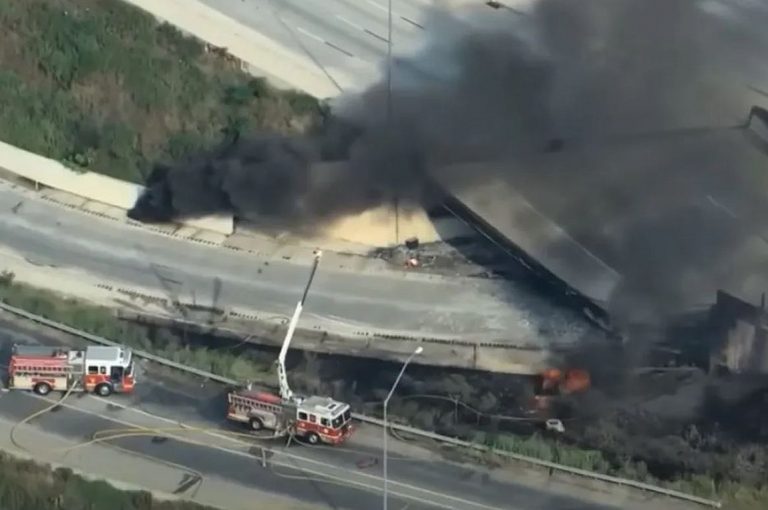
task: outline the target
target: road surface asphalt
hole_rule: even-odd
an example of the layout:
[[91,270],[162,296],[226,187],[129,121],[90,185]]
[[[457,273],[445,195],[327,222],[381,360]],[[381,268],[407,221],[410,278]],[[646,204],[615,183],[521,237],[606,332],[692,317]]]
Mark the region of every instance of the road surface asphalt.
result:
[[[42,200],[32,192],[0,181],[0,269],[4,252],[20,257],[33,264],[77,271],[112,285],[122,284],[152,290],[156,295],[175,296],[182,301],[223,308],[231,307],[290,317],[308,277],[310,259],[298,261],[264,257],[194,243],[162,235],[120,222],[92,216]],[[572,339],[562,333],[574,319],[570,313],[557,310],[544,299],[505,281],[446,277],[396,271],[351,271],[321,264],[302,318],[302,326],[321,326],[329,331],[344,334],[355,329],[424,336],[507,341],[512,344],[545,344],[550,341],[568,342]],[[543,323],[558,334],[540,334]],[[551,328],[561,322],[563,327]]]
[[[388,27],[388,0],[201,0],[204,4],[276,41],[292,52],[307,57],[332,78],[342,92],[359,91],[381,80],[384,75],[383,64],[387,55]],[[394,60],[393,82],[396,86],[419,83],[440,78],[445,70],[430,64],[429,59],[419,59],[415,62],[405,62],[401,57],[416,55],[428,44],[438,41],[443,42],[464,33],[477,24],[511,21],[523,12],[519,9],[491,9],[481,0],[392,0],[392,40]],[[450,7],[476,6],[475,13],[471,18],[447,16]],[[528,4],[528,0],[510,0],[506,3],[517,7]]]
[[[176,439],[159,440],[155,437],[130,437],[113,441],[122,448],[186,467],[208,477],[216,477],[274,494],[283,494],[336,509],[374,509],[381,504],[380,449],[380,429],[362,425],[350,441],[342,447],[311,447],[298,444],[286,447],[282,440],[261,443],[273,448],[266,468],[261,465],[259,451],[250,448],[254,443],[226,436],[227,432],[242,430],[224,423],[224,388],[177,375],[163,376],[142,362],[139,368],[140,379],[134,396],[114,395],[107,399],[74,394],[64,401],[63,407],[34,419],[31,425],[74,441],[88,441],[99,431],[142,427],[150,429],[178,427],[180,423],[207,429],[206,433],[170,432],[178,438],[190,438],[195,444]],[[579,509],[642,508],[645,503],[618,495],[600,494],[546,480],[544,474],[538,479],[500,469],[493,470],[475,465],[450,462],[423,448],[393,438],[390,447],[390,489],[392,508],[427,509],[433,508],[478,509]],[[10,391],[0,395],[0,414],[4,420],[21,420],[59,399],[57,394],[46,400],[28,392]],[[42,329],[27,329],[16,321],[9,323],[0,318],[0,352],[5,365],[12,343],[59,343],[66,340],[60,335],[50,336]],[[21,431],[16,438],[26,447],[33,451],[34,445],[25,445]]]

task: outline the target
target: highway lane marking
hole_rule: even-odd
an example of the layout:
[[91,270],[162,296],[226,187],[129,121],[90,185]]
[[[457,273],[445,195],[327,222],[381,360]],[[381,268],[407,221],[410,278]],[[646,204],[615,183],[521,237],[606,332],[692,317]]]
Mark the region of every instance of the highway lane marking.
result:
[[355,55],[347,50],[333,43],[328,41],[321,37],[307,30],[302,27],[297,26],[296,31],[321,43],[351,58],[355,58]]
[[[144,415],[148,417],[176,425],[186,426],[177,421],[158,415],[153,414],[138,408],[116,403],[107,398],[91,395],[92,398],[101,401],[107,405],[114,407],[118,407],[122,409]],[[368,445],[361,445],[356,448],[345,448],[337,446],[315,446],[305,445],[306,449],[315,450],[335,451],[349,453],[357,455],[370,455],[370,451],[365,449]],[[250,445],[251,443],[241,441],[229,435],[219,434],[211,430],[204,431],[208,435],[229,441],[244,446]],[[389,459],[394,461],[419,463],[426,462],[431,462],[431,459],[421,459],[413,457],[407,457],[394,454],[390,454]],[[255,436],[250,436],[256,439],[262,439]],[[227,423],[224,419],[223,423]]]
[[[415,486],[394,480],[390,480],[389,485],[397,485],[406,489],[468,504],[481,509],[498,510],[498,507],[492,507],[450,495]],[[351,471],[339,466],[279,450],[274,450],[270,448],[264,448],[291,459],[315,464],[325,467],[329,467],[343,472],[347,472],[358,476],[381,481],[382,477],[356,471]],[[182,428],[188,427],[194,431],[194,427],[190,427],[182,422],[158,415],[133,407],[115,402],[105,398],[89,394],[88,397],[125,410],[135,412],[161,421],[178,425]],[[76,407],[64,402],[62,407],[69,407],[74,410],[133,427],[142,428],[142,426],[104,415],[97,412]],[[215,432],[205,431],[202,433],[251,448],[253,443],[226,436]],[[226,452],[235,453],[242,456],[253,458],[250,454],[215,445],[204,444],[206,446]],[[404,497],[418,501],[424,500],[403,494]],[[297,468],[288,464],[277,464],[296,469]],[[188,441],[187,439],[176,437],[182,441]],[[320,472],[322,476],[333,477]],[[31,394],[37,398],[44,398]],[[308,469],[307,472],[315,472]]]
[[343,16],[338,14],[334,16],[341,21],[351,26],[356,29],[363,31],[366,30],[362,26],[349,20]]
[[388,39],[358,24],[353,22],[342,16],[336,13],[335,17],[341,21],[356,29],[365,33],[386,43]]
[[317,41],[322,43],[326,43],[324,39],[312,33],[301,27],[296,27],[296,30],[300,33]]
[[[424,26],[409,18],[400,14],[393,9],[392,12],[393,17],[397,17],[413,26],[414,26],[424,31]],[[384,12],[389,15],[388,7],[382,5],[372,0],[366,0],[368,4]]]
[[417,22],[411,19],[404,16],[400,16],[401,19],[406,22],[412,25],[421,30],[425,30],[425,27]]
[[[276,461],[273,456],[270,464],[308,473],[349,485],[354,485],[378,493],[382,489],[377,485],[372,485],[346,477],[335,476],[327,473],[285,462]],[[454,500],[463,504],[468,504],[475,508],[490,510],[501,510],[496,507],[492,507],[453,496],[399,482],[392,480],[389,485],[395,485],[419,493],[430,494],[445,499]],[[266,448],[278,455],[282,455],[294,461],[311,463],[364,478],[383,479],[372,475],[352,471],[327,463],[278,450]],[[67,402],[62,402],[58,405],[86,414],[141,430],[151,430],[151,428],[89,410],[77,407]],[[167,435],[181,442],[190,443],[251,459],[255,458],[252,454],[212,444],[202,443],[172,434]],[[127,410],[135,411],[159,420],[175,424],[182,428],[186,428],[182,422],[156,415],[91,395],[87,396]],[[402,498],[422,502],[442,508],[454,508],[458,510],[467,507],[446,507],[440,503],[415,496],[397,492],[394,489],[391,493]],[[235,439],[211,432],[203,431],[203,433],[241,444],[250,448],[254,444]],[[58,401],[33,394],[27,394],[32,397],[47,401],[54,402]]]

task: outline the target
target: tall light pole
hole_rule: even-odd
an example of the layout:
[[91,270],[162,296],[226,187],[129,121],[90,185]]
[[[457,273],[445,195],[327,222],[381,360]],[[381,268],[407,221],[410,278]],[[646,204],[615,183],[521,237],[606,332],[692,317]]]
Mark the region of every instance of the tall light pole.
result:
[[389,392],[383,404],[383,479],[384,483],[383,496],[383,509],[388,510],[388,427],[387,416],[388,404],[407,367],[411,361],[416,355],[420,354],[423,350],[423,346],[418,346],[411,355],[407,358],[402,367],[399,374]]

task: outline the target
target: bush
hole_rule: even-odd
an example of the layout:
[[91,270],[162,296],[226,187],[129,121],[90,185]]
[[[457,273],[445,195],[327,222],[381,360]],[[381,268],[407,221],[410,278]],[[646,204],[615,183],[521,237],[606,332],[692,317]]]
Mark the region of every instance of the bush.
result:
[[0,140],[63,162],[73,169],[98,171],[127,181],[142,182],[154,163],[172,164],[196,152],[204,152],[218,146],[226,136],[252,130],[270,130],[288,134],[320,122],[320,106],[314,98],[298,92],[280,92],[269,86],[264,79],[244,75],[236,64],[216,52],[204,52],[204,45],[120,0],[3,0],[0,18],[3,42],[0,46]]

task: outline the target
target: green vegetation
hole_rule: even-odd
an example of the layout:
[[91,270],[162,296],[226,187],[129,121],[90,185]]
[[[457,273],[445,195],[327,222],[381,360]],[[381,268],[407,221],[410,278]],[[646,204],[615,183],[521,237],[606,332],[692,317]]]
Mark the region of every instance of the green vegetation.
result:
[[158,24],[151,16],[119,0],[3,0],[0,4],[0,30],[3,34],[0,46],[0,140],[83,169],[87,169],[134,182],[142,182],[154,163],[171,163],[201,151],[213,149],[234,135],[255,131],[295,134],[312,126],[321,117],[317,100],[297,92],[274,91],[263,79],[251,77],[240,71],[239,64],[219,51],[209,51],[195,39],[187,37],[168,24]]
[[0,452],[0,508],[7,510],[57,510],[61,509],[74,510],[213,510],[212,508],[185,501],[163,501],[153,498],[149,492],[120,490],[103,481],[90,481],[64,468],[55,469],[26,460],[21,460]]
[[[729,508],[743,510],[768,507],[768,489],[762,476],[751,480],[736,468],[753,471],[767,453],[765,449],[754,450],[748,459],[738,450],[735,460],[726,456],[715,458],[715,463],[727,463],[716,470],[704,470],[710,475],[685,473],[662,479],[652,474],[646,464],[629,456],[610,453],[616,449],[608,444],[619,436],[606,425],[597,423],[591,433],[604,437],[605,450],[577,446],[537,434],[522,436],[503,431],[498,421],[483,425],[485,432],[456,418],[456,412],[449,398],[446,406],[432,405],[428,402],[395,397],[390,405],[390,416],[418,427],[468,439],[498,449],[578,468],[636,480],[726,502]],[[15,282],[12,273],[4,272],[0,274],[0,301],[88,332],[122,342],[195,367],[239,380],[272,381],[270,356],[263,358],[249,348],[235,352],[227,348],[213,349],[196,346],[167,331],[160,330],[148,335],[147,328],[118,319],[110,310]],[[366,407],[364,401],[381,402],[391,381],[391,368],[380,369],[359,360],[355,363],[361,380],[354,377],[351,385],[349,368],[333,364],[340,371],[338,376],[328,372],[316,355],[307,354],[299,366],[292,369],[291,380],[300,391],[334,395],[373,415],[381,409],[378,404]],[[414,366],[401,383],[402,391],[409,394],[436,394],[451,395],[460,400],[475,402],[480,413],[488,413],[497,408],[497,398],[464,376],[455,373],[422,380],[412,374],[418,370]],[[384,370],[384,385],[377,381],[364,388],[357,382],[379,380]],[[710,473],[730,471],[732,479]],[[520,388],[511,388],[512,392],[522,392]]]
[[474,435],[475,442],[500,450],[528,456],[577,468],[638,481],[724,502],[724,507],[734,510],[749,510],[759,508],[765,508],[768,503],[768,487],[762,484],[739,483],[731,480],[716,481],[713,477],[702,475],[686,475],[674,480],[660,480],[649,473],[646,464],[628,459],[610,459],[604,452],[585,449],[546,439],[538,435],[523,437],[510,434],[489,434],[480,432]]
[[14,282],[12,273],[4,272],[0,274],[0,301],[92,334],[115,340],[138,349],[146,350],[171,360],[237,380],[249,380],[258,381],[263,379],[272,367],[269,363],[259,360],[254,353],[211,349],[192,346],[166,330],[158,330],[148,334],[148,329],[139,325],[118,319],[110,309],[93,305]]

